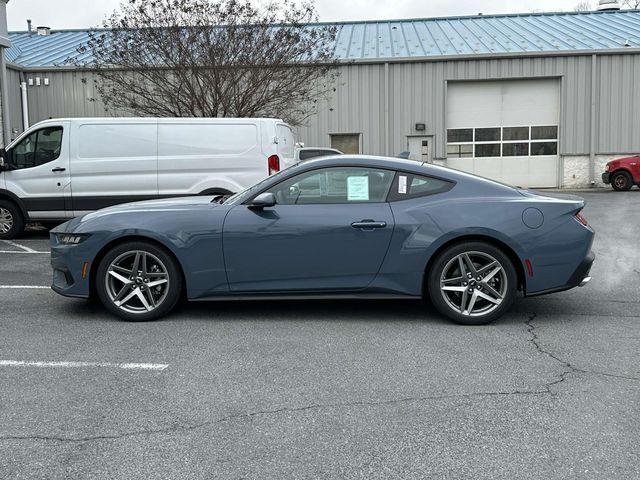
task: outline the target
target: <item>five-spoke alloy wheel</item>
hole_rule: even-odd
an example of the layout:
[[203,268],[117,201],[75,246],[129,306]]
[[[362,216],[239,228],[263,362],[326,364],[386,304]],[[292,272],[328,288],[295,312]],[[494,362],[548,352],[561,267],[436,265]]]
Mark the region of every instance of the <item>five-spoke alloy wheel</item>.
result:
[[457,322],[467,324],[486,324],[499,317],[512,304],[515,294],[517,279],[513,265],[503,252],[491,245],[481,242],[470,242],[452,246],[439,255],[430,271],[428,287],[431,299],[438,310]]
[[101,300],[108,309],[126,320],[137,321],[153,320],[168,313],[178,301],[182,285],[181,276],[173,257],[163,249],[149,243],[131,242],[120,245],[109,251],[101,261],[96,277],[97,290]]

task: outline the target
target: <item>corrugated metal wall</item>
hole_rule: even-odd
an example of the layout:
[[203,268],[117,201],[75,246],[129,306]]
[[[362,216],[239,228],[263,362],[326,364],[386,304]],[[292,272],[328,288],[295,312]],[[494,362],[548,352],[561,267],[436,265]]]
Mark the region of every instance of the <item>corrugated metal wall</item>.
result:
[[[435,158],[444,158],[446,84],[453,81],[552,77],[561,78],[561,154],[584,155],[589,153],[591,98],[591,55],[575,56],[523,57],[402,63],[350,64],[342,66],[331,97],[318,102],[317,113],[298,129],[299,139],[309,146],[328,146],[330,133],[360,133],[363,154],[396,154],[407,149],[407,136],[421,134],[435,136]],[[640,90],[634,87],[640,79],[640,54],[617,55],[598,55],[596,71],[596,153],[624,153],[640,151]],[[92,72],[55,71],[38,73],[28,72],[27,77],[49,77],[50,86],[29,87],[30,123],[51,117],[104,116],[105,110],[94,89]],[[20,110],[13,110],[12,124],[20,123]],[[426,132],[415,132],[415,123],[426,123]]]
[[[385,152],[383,134],[379,128],[384,124],[385,98],[385,65],[349,65],[341,68],[342,75],[336,86],[336,100],[327,102],[319,107],[321,114],[311,120],[309,125],[298,130],[302,141],[309,145],[328,146],[330,133],[362,133],[363,153],[378,154],[396,154],[407,149],[407,135],[418,135],[435,136],[435,158],[444,158],[446,88],[447,82],[472,80],[489,80],[550,77],[562,78],[561,133],[562,154],[589,154],[590,79],[591,57],[586,56],[568,57],[546,57],[389,64],[388,102],[389,106],[389,147]],[[366,98],[366,105],[345,101],[351,97]],[[362,76],[368,79],[375,78],[380,88],[376,91],[370,91],[374,86],[371,81],[363,81]],[[426,132],[417,132],[414,128],[416,123],[426,123]],[[629,151],[630,144],[622,144],[619,151]],[[640,126],[636,124],[636,137],[640,136]],[[635,105],[640,108],[640,102],[636,101]],[[372,129],[370,125],[376,125],[377,129]]]

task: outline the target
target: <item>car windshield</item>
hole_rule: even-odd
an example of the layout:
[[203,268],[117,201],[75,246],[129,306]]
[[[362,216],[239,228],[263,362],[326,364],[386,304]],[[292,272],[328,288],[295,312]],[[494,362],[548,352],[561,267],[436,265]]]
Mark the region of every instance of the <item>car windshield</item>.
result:
[[275,174],[270,176],[258,183],[225,199],[222,203],[225,204],[234,204],[238,202],[245,197],[245,194],[258,190],[274,179],[276,179],[283,175],[283,173],[288,169],[284,169]]

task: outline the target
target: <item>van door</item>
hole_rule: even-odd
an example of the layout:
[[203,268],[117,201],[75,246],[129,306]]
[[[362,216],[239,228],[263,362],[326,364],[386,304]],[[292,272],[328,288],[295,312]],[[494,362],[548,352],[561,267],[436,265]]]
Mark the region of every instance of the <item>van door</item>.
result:
[[277,154],[281,162],[281,169],[287,168],[295,163],[295,139],[293,131],[291,127],[284,123],[278,123],[276,128],[277,134]]
[[258,123],[252,120],[234,119],[159,119],[158,124],[158,178],[159,196],[164,197],[182,195],[217,194],[236,193],[264,179],[267,175],[267,163],[260,150]]
[[69,122],[48,122],[29,131],[7,149],[6,161],[10,164],[10,170],[5,172],[6,189],[20,198],[28,212],[29,218],[33,220],[60,219],[66,219],[72,216],[70,200],[69,136]]
[[71,175],[72,199],[74,216],[109,206],[128,202],[158,198],[157,161],[157,119],[111,119],[97,120],[72,122],[71,135]]

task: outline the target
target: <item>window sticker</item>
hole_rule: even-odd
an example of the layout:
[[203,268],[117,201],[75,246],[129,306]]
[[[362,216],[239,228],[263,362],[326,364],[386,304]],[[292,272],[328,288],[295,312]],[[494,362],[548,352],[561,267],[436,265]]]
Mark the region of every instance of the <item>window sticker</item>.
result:
[[347,179],[347,201],[369,201],[369,178],[366,176],[348,176]]
[[400,177],[399,175],[398,192],[400,194],[406,194],[407,192],[407,176],[401,175]]

